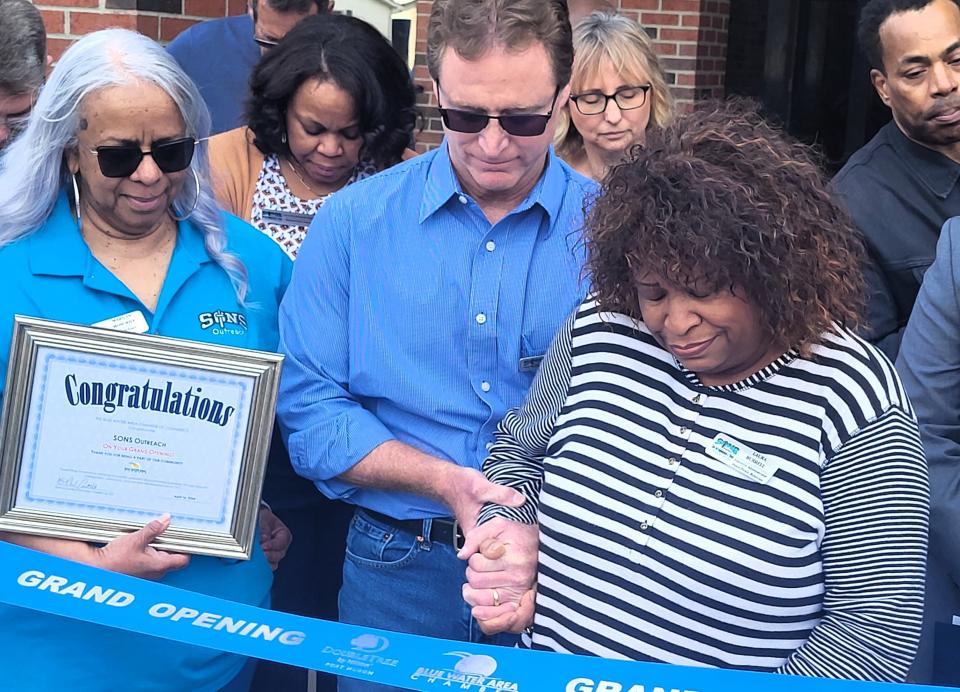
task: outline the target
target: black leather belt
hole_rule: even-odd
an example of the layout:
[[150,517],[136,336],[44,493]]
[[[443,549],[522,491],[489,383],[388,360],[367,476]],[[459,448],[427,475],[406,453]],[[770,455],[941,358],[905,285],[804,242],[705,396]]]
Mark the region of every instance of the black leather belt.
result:
[[430,522],[429,536],[425,534],[424,525],[426,520],[414,519],[400,520],[369,509],[364,508],[359,510],[376,521],[389,526],[397,530],[412,534],[422,539],[428,540],[432,543],[444,543],[452,546],[458,550],[462,547],[464,538],[458,522],[452,518],[433,518]]

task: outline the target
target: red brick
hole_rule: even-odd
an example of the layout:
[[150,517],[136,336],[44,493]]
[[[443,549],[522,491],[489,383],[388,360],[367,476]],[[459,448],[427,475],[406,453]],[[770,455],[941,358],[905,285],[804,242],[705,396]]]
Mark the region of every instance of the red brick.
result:
[[676,85],[681,86],[696,86],[696,75],[689,73],[681,73],[677,75]]
[[660,9],[661,0],[621,0],[620,10],[629,10],[633,9],[638,10],[656,10]]
[[686,27],[699,27],[705,18],[698,14],[692,14],[690,15],[682,15],[682,25]]
[[658,56],[668,56],[677,55],[678,44],[672,43],[667,43],[657,41],[659,42],[654,42],[654,47]]
[[41,10],[41,13],[47,34],[58,33],[64,33],[65,19],[65,13],[61,11],[49,10]]
[[644,12],[640,14],[640,24],[645,25],[670,26],[678,26],[680,22],[680,16],[676,14],[660,13]]
[[697,69],[697,61],[692,58],[678,58],[666,57],[661,60],[661,63],[664,68],[673,71],[687,71],[692,72]]
[[154,15],[142,15],[137,18],[137,31],[154,40],[159,40],[159,17]]
[[178,34],[187,28],[197,23],[195,20],[171,17],[162,17],[160,24],[160,39],[165,42],[173,40]]
[[226,4],[225,0],[184,0],[184,9],[183,14],[187,16],[214,17],[221,17],[225,16],[226,8]]
[[69,7],[73,7],[94,8],[99,6],[99,0],[45,0],[43,3],[44,6]]
[[662,10],[667,11],[692,12],[699,12],[701,9],[701,0],[662,0]]
[[698,40],[699,36],[698,31],[693,29],[664,28],[660,31],[659,38],[663,41],[689,41],[694,42]]
[[54,63],[61,57],[63,53],[73,42],[73,40],[57,38],[47,38],[47,51],[53,59]]
[[133,14],[120,14],[116,12],[105,14],[90,12],[73,12],[69,12],[69,33],[76,36],[84,35],[101,29],[117,27],[136,30],[137,26],[137,16]]

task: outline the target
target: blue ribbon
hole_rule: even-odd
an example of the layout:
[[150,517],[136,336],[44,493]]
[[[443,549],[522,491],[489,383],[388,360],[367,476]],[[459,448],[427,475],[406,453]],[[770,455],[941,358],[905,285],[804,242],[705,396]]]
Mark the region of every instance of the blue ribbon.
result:
[[445,692],[449,690],[535,692],[728,692],[756,689],[768,692],[858,692],[905,692],[938,689],[924,686],[832,680],[752,672],[621,661],[463,643],[318,620],[237,603],[84,565],[0,541],[0,601],[8,604],[200,646],[415,690]]

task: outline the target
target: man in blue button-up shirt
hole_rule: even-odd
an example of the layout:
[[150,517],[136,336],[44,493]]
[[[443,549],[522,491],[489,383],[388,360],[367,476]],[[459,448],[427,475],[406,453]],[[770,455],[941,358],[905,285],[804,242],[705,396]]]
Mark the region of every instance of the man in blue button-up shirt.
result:
[[[342,621],[463,640],[482,636],[461,596],[465,565],[456,559],[454,517],[469,531],[483,502],[522,503],[513,490],[487,482],[479,470],[496,425],[508,408],[520,405],[557,327],[583,296],[582,208],[595,186],[555,157],[550,147],[557,112],[567,99],[572,49],[564,0],[436,0],[430,22],[428,59],[443,112],[446,140],[440,148],[338,192],[320,210],[303,245],[281,311],[281,349],[286,355],[278,411],[295,468],[326,494],[358,505],[348,538],[341,603]],[[341,680],[341,690],[368,689],[368,684]]]

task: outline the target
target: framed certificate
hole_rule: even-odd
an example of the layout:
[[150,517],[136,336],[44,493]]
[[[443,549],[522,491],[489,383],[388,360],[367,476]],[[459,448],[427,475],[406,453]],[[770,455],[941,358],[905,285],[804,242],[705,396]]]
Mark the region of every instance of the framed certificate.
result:
[[104,542],[169,512],[172,525],[154,542],[158,549],[245,559],[251,555],[272,428],[282,355],[16,316],[0,428],[0,531]]

